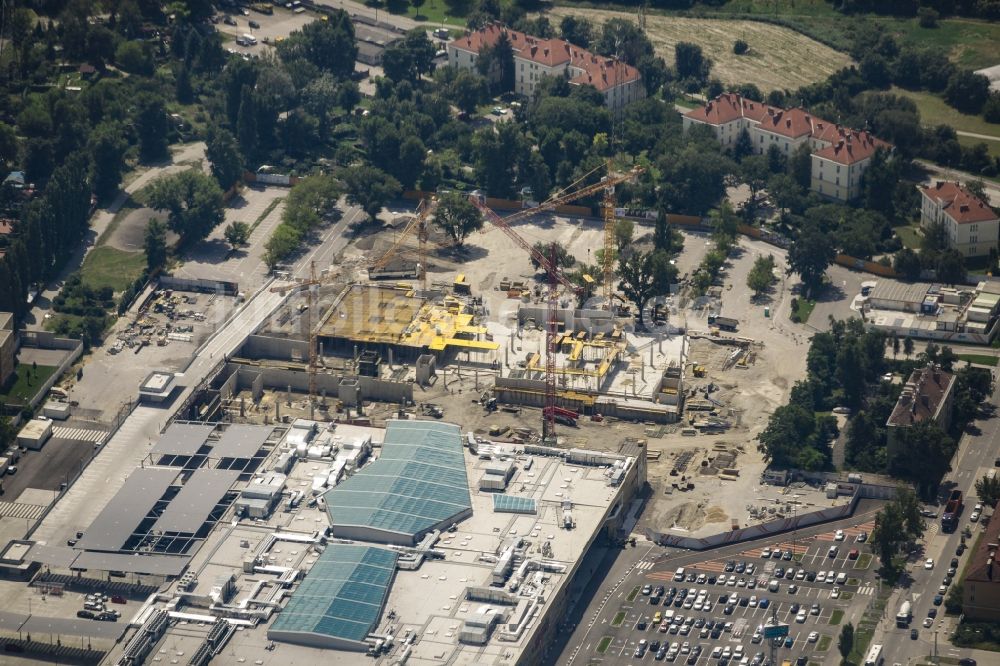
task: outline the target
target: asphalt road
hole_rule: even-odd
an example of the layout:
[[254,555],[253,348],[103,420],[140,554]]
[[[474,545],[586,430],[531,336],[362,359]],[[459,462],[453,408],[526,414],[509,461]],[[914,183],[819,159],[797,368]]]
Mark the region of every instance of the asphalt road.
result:
[[[975,655],[973,651],[955,648],[946,641],[958,619],[944,617],[943,605],[938,607],[933,606],[933,599],[961,540],[961,532],[966,526],[971,529],[973,537],[966,540],[971,547],[983,523],[971,523],[969,517],[977,500],[973,483],[994,466],[994,460],[1000,453],[1000,418],[994,417],[975,421],[978,432],[965,434],[952,464],[952,469],[942,485],[942,497],[955,487],[962,490],[965,497],[965,506],[955,533],[942,533],[939,519],[927,519],[928,530],[922,543],[923,549],[912,554],[907,567],[908,577],[894,596],[888,610],[892,611],[881,627],[881,633],[876,635],[884,643],[887,663],[914,664],[933,652],[936,632],[939,655],[956,658]],[[912,599],[913,620],[910,626],[918,629],[918,640],[911,640],[909,629],[896,628],[893,617],[904,599]],[[937,609],[938,615],[929,629],[922,624],[931,608]],[[972,552],[968,548],[959,559],[959,574],[967,564]],[[929,557],[934,559],[934,569],[924,570],[924,560]],[[1000,397],[995,396],[990,402],[995,406],[1000,405]],[[1000,663],[1000,655],[992,654],[993,663]],[[943,508],[939,501],[938,514]]]

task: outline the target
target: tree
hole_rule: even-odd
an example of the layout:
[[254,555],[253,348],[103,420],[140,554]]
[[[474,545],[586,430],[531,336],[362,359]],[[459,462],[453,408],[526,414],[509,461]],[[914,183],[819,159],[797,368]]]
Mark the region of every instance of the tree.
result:
[[747,184],[750,189],[750,199],[745,206],[752,212],[756,207],[757,199],[760,193],[767,185],[770,175],[767,158],[763,155],[753,155],[745,157],[740,165],[740,177]]
[[143,43],[135,41],[122,41],[116,49],[114,59],[119,68],[130,74],[149,76],[153,74],[155,65],[151,53],[145,48]]
[[754,154],[754,146],[753,141],[747,129],[743,128],[739,132],[735,143],[732,150],[733,157],[739,163],[746,157]]
[[957,446],[956,442],[933,420],[919,422],[907,427],[895,429],[894,434],[898,444],[887,449],[886,467],[889,474],[911,482],[924,493],[932,492],[943,475],[951,469],[951,460]]
[[701,82],[707,79],[711,66],[711,60],[704,56],[701,47],[697,44],[685,42],[678,42],[675,47],[675,68],[679,79],[686,79],[691,78]]
[[[559,271],[564,271],[575,266],[577,262],[575,257],[569,253],[565,246],[555,243],[548,244],[540,241],[534,244],[533,249],[541,256],[545,257],[549,262],[554,264]],[[532,254],[530,260],[533,267],[537,270],[542,267],[542,263],[536,255]]]
[[961,253],[956,250],[952,249],[944,252],[939,257],[936,269],[936,276],[938,281],[951,285],[964,283],[966,280],[966,273],[964,257]]
[[775,265],[775,261],[773,255],[769,255],[765,256],[758,256],[748,274],[746,284],[754,293],[757,298],[772,286],[775,280],[773,272]]
[[731,162],[718,154],[707,151],[697,144],[692,143],[687,145],[677,153],[665,154],[657,163],[659,174],[659,204],[661,209],[674,213],[703,215],[719,202],[725,194],[725,177],[731,170]]
[[911,356],[914,350],[914,343],[912,338],[908,336],[905,336],[903,342],[903,352],[907,359]]
[[745,40],[741,39],[737,39],[733,45],[733,53],[737,55],[743,55],[747,53],[750,48],[748,44]]
[[900,340],[896,331],[892,331],[891,338],[891,346],[893,354],[893,359],[895,360],[900,350],[901,345]]
[[593,35],[593,24],[587,19],[570,15],[562,17],[559,28],[560,34],[563,39],[582,48],[589,48]]
[[991,506],[995,506],[1000,498],[1000,478],[985,475],[975,482],[975,490],[980,501]]
[[366,166],[346,169],[341,172],[341,177],[346,188],[348,201],[352,204],[360,206],[368,216],[370,222],[374,222],[386,203],[400,194],[402,187],[396,179],[376,167]]
[[439,203],[434,213],[434,223],[452,238],[456,245],[461,246],[469,234],[483,228],[483,218],[478,209],[469,201],[468,197],[456,192],[449,192],[441,196]]
[[353,70],[357,52],[353,25],[347,13],[342,10],[327,11],[327,20],[307,23],[299,30],[293,32],[284,40],[278,43],[277,48],[280,59],[286,63],[296,60],[304,60],[320,70],[329,72],[340,79],[347,79]]
[[987,77],[969,70],[958,70],[948,80],[944,93],[945,100],[952,106],[960,111],[971,114],[979,114],[989,96],[990,82]]
[[638,308],[638,322],[642,324],[644,307],[651,297],[669,294],[669,284],[676,281],[677,269],[669,262],[669,255],[662,251],[644,252],[631,246],[624,249],[618,256],[618,271],[620,278],[619,290]]
[[241,153],[248,157],[253,156],[257,150],[258,140],[258,110],[253,89],[248,85],[244,85],[242,90],[237,123],[237,136]]
[[474,72],[467,70],[460,70],[449,85],[449,96],[460,110],[467,114],[473,114],[479,104],[488,99],[489,89],[486,79]]
[[652,44],[644,33],[635,22],[626,19],[614,18],[603,23],[600,37],[593,48],[602,55],[617,58],[630,65],[636,66],[645,59],[654,55],[654,49]]
[[838,641],[838,652],[841,654],[842,660],[846,661],[854,646],[854,628],[852,623],[848,622],[842,629]]
[[165,159],[168,155],[168,144],[167,139],[168,129],[166,108],[161,98],[154,96],[147,96],[139,101],[139,110],[136,120],[136,128],[139,139],[139,145],[140,159],[145,162],[153,162]]
[[226,240],[231,246],[233,250],[246,244],[249,239],[250,233],[250,227],[245,222],[235,221],[226,226],[224,233]]
[[144,248],[146,256],[147,268],[147,272],[152,275],[165,266],[167,257],[166,238],[166,226],[159,220],[154,218],[149,221],[146,229],[144,241]]
[[894,255],[893,266],[894,270],[909,280],[915,280],[919,279],[922,269],[921,259],[916,252],[909,248],[903,248]]
[[243,172],[243,159],[235,138],[228,130],[217,126],[210,126],[206,142],[206,156],[211,164],[211,172],[223,190],[228,190],[238,182]]
[[187,66],[183,64],[177,68],[175,76],[175,94],[178,102],[182,104],[189,104],[193,101],[194,93],[192,86],[190,72]]
[[821,231],[813,224],[809,224],[791,245],[788,254],[789,273],[798,274],[805,288],[807,297],[814,294],[822,285],[826,269],[833,261],[836,255],[835,245],[829,236]]
[[661,210],[658,212],[654,228],[653,245],[655,250],[663,251],[671,255],[677,255],[683,247],[684,239],[680,232],[675,229],[669,224],[668,215]]
[[513,50],[510,39],[504,32],[492,47],[488,46],[481,49],[476,61],[476,67],[479,74],[486,78],[494,95],[513,91],[515,80],[515,68]]
[[282,260],[296,250],[302,241],[302,233],[290,225],[286,224],[280,224],[265,245],[264,260],[270,270],[274,270]]
[[158,210],[168,210],[168,226],[181,237],[181,243],[185,244],[205,238],[211,230],[223,220],[224,214],[223,210],[222,191],[215,180],[196,169],[190,169],[185,171],[157,179],[150,187],[148,202],[151,207]]
[[615,221],[614,230],[615,245],[619,254],[623,249],[631,244],[633,240],[634,230],[634,222],[625,218],[620,218]]
[[91,172],[94,191],[98,198],[103,201],[107,201],[117,194],[125,165],[125,151],[129,147],[120,124],[107,121],[94,129],[89,138],[89,146],[92,167]]

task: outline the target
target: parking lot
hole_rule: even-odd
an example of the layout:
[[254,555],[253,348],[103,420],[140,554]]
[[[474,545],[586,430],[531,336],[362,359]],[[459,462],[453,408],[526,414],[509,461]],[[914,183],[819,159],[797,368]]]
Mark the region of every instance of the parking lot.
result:
[[696,665],[734,664],[755,665],[766,664],[771,649],[763,635],[763,626],[771,621],[789,626],[777,654],[778,663],[819,664],[835,651],[841,625],[860,615],[878,588],[867,538],[875,524],[870,521],[793,540],[789,534],[778,540],[760,541],[736,554],[671,568],[669,558],[660,565],[648,560],[640,563],[624,588],[620,604],[605,611],[601,637],[593,646],[604,661],[632,662],[647,659]]
[[[282,7],[275,7],[272,15],[266,15],[259,12],[248,10],[244,13],[241,9],[229,8],[217,15],[216,27],[221,34],[231,36],[234,40],[224,45],[235,52],[251,55],[259,55],[277,40],[284,39],[291,33],[300,29],[305,25],[317,19],[316,13],[311,11],[297,13]],[[236,38],[240,38],[244,35],[252,35],[257,41],[255,45],[244,46],[236,43]]]

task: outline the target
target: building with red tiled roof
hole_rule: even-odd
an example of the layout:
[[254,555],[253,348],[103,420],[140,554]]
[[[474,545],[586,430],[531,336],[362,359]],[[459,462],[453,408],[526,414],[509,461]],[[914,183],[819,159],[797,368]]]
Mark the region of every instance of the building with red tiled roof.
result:
[[14,220],[0,218],[0,236],[11,236],[14,232]]
[[977,621],[986,621],[993,622],[1000,621],[1000,521],[996,515],[992,515],[986,524],[981,535],[968,555],[969,560],[964,569],[964,580],[955,582],[962,584],[962,612],[966,619]]
[[603,94],[607,106],[612,109],[618,109],[631,102],[646,97],[638,69],[618,60],[598,55],[560,39],[542,39],[493,23],[452,41],[447,47],[449,64],[464,69],[473,69],[482,49],[495,46],[503,35],[507,36],[514,54],[515,78],[515,93],[529,97],[533,95],[543,76],[563,76],[573,85],[591,85]]
[[743,130],[748,132],[756,153],[764,155],[773,145],[788,157],[801,146],[808,145],[812,156],[812,189],[820,194],[835,200],[848,201],[860,194],[861,176],[877,148],[891,149],[891,145],[876,138],[866,131],[856,131],[816,117],[801,108],[784,109],[744,98],[738,94],[727,92],[684,114],[683,123],[685,130],[697,124],[712,126],[721,145],[732,148]]
[[927,187],[919,187],[922,196],[921,215],[921,226],[925,228],[938,222],[944,226],[949,245],[966,256],[987,256],[991,249],[997,248],[1000,237],[1000,220],[994,210],[986,203],[958,183],[939,181]]

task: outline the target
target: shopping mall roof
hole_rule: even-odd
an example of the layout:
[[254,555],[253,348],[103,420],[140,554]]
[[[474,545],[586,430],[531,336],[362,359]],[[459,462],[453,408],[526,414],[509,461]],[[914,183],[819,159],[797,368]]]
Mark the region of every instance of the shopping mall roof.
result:
[[397,553],[377,547],[341,544],[330,544],[311,569],[268,631],[268,638],[322,648],[364,651],[367,647],[364,640],[378,622],[395,572]]
[[178,470],[174,468],[154,468],[148,467],[133,470],[122,487],[86,530],[77,547],[81,549],[100,551],[116,551],[122,548],[145,518],[164,495],[167,489],[178,477]]
[[168,427],[150,452],[154,455],[169,455],[194,456],[205,443],[209,435],[215,428],[215,424],[193,423],[179,423],[175,422]]
[[213,458],[253,458],[263,446],[274,430],[274,426],[265,426],[242,424],[235,424],[227,427],[220,437],[219,441],[213,444],[212,449],[209,455]]
[[464,457],[461,430],[457,425],[437,422],[396,420],[388,423],[385,438],[379,458],[326,493],[325,498],[334,535],[353,539],[413,545],[428,531],[471,515],[471,501]]
[[239,470],[227,470],[202,468],[195,471],[155,522],[152,529],[161,533],[182,533],[193,534],[199,531],[217,506],[239,477]]

